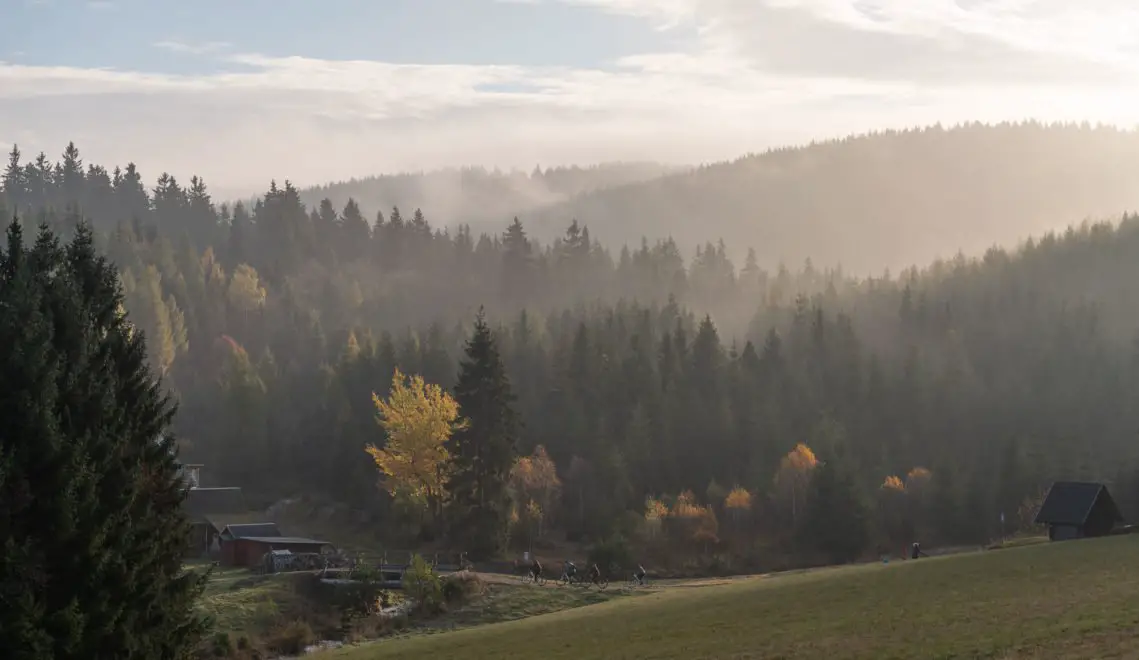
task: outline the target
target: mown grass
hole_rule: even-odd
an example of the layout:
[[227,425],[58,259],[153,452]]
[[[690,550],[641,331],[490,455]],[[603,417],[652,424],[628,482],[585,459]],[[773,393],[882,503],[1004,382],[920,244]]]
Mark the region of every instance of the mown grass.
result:
[[663,589],[639,598],[626,598],[542,616],[440,634],[382,641],[319,656],[352,660],[419,658],[464,660],[526,658],[560,659],[617,658],[657,659],[746,658],[932,658],[1114,658],[1139,656],[1139,536],[1038,545],[988,552],[744,579],[731,584],[688,589]]
[[213,573],[199,606],[214,619],[214,632],[256,634],[278,623],[282,616],[296,608],[300,599],[287,575],[255,576],[242,569],[214,569]]
[[577,586],[561,587],[552,582],[541,588],[519,581],[507,583],[498,582],[485,585],[485,594],[459,609],[448,612],[419,629],[412,629],[411,634],[451,630],[528,618],[585,606],[603,603],[628,596],[632,593],[615,585],[604,591]]

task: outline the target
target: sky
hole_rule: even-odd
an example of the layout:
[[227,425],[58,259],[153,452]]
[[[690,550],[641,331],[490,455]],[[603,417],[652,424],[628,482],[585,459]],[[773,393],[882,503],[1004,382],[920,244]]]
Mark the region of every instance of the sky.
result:
[[201,174],[218,197],[262,191],[272,178],[306,185],[372,174],[464,165],[515,168],[621,160],[697,163],[727,159],[766,148],[886,128],[977,120],[1084,120],[1132,126],[1139,123],[1139,3],[1129,0],[525,0],[0,0],[0,148],[57,156],[72,139],[87,161],[110,165],[135,162],[150,181],[166,170],[182,179]]

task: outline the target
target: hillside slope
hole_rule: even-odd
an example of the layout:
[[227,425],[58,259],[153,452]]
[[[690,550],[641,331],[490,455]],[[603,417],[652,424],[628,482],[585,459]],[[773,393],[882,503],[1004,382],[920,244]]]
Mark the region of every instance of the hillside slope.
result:
[[587,224],[594,237],[608,244],[639,243],[642,237],[673,236],[687,253],[710,238],[722,237],[737,260],[749,246],[755,248],[762,264],[799,264],[809,257],[816,264],[842,264],[850,273],[867,274],[964,252],[974,255],[995,244],[1013,244],[1032,234],[1139,208],[1139,178],[1129,164],[1139,158],[1139,133],[1074,125],[1052,126],[1030,124],[980,125],[879,133],[762,154],[618,188],[592,192],[524,216],[533,235],[546,239],[559,235],[573,217]]
[[354,198],[369,218],[373,220],[377,211],[386,217],[394,205],[408,214],[418,207],[436,227],[470,224],[478,231],[500,232],[514,216],[569,199],[574,196],[617,186],[641,182],[674,172],[677,168],[651,163],[607,163],[589,167],[537,168],[529,174],[518,172],[505,173],[478,168],[452,169],[420,173],[382,175],[329,184],[301,190],[300,199],[310,208],[315,208],[327,197],[337,209],[342,209],[349,198]]
[[921,560],[841,568],[747,580],[724,586],[668,590],[646,597],[619,600],[524,620],[423,637],[387,641],[319,656],[363,660],[427,658],[462,660],[528,658],[588,660],[594,658],[811,658],[856,659],[981,657],[992,658],[1083,658],[1128,657],[1139,649],[1139,640],[1133,635],[1139,563],[1136,537],[1119,537]]

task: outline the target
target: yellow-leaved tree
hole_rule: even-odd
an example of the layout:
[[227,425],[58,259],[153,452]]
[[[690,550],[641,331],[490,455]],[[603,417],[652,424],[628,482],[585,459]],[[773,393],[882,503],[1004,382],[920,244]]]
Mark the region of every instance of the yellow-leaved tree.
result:
[[537,537],[541,538],[544,532],[543,528],[553,510],[561,488],[561,483],[554,463],[543,446],[538,445],[532,455],[517,459],[510,473],[510,488],[515,510],[524,513],[530,534],[534,535],[533,525],[537,525]]
[[386,433],[386,441],[382,448],[370,443],[366,448],[381,473],[384,487],[395,496],[419,503],[430,515],[433,522],[437,522],[441,514],[450,460],[445,444],[453,432],[463,427],[465,422],[459,419],[459,406],[450,394],[437,385],[427,383],[419,376],[407,377],[397,368],[392,379],[390,394],[386,400],[373,393],[379,423]]
[[781,460],[779,469],[775,476],[774,483],[777,495],[790,512],[792,527],[797,524],[799,511],[802,507],[807,489],[810,483],[812,473],[818,464],[815,454],[806,444],[800,443]]
[[912,518],[910,514],[907,498],[907,488],[902,479],[895,475],[890,475],[885,478],[879,488],[877,498],[877,509],[881,531],[890,547],[896,548],[910,540],[914,534]]
[[686,490],[678,495],[672,509],[669,514],[670,527],[680,542],[693,542],[707,552],[708,546],[719,542],[718,531],[718,522],[714,512],[710,506],[702,506],[698,504],[692,491]]
[[729,512],[738,532],[742,522],[752,509],[753,501],[753,496],[749,491],[739,486],[735,486],[726,496],[724,502],[725,509]]

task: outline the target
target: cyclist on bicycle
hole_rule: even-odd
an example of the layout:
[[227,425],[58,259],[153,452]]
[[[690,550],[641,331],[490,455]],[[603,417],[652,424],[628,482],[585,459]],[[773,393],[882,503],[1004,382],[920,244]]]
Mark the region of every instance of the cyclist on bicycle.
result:
[[642,586],[645,584],[644,579],[645,581],[646,572],[643,565],[639,565],[633,575],[635,581]]
[[536,583],[542,572],[542,566],[540,562],[535,557],[531,565],[530,572],[531,576]]
[[589,576],[591,583],[596,584],[600,583],[601,575],[600,570],[596,563],[595,563],[590,567]]

